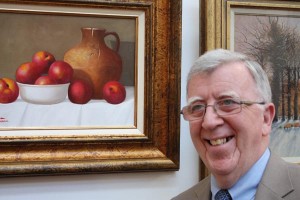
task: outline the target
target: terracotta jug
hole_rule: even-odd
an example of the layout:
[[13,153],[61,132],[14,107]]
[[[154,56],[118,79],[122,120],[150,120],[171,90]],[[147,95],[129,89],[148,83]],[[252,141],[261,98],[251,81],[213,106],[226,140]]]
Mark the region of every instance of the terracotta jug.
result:
[[[64,56],[64,61],[68,62],[72,66],[74,70],[74,78],[84,79],[90,82],[93,86],[94,93],[93,95],[93,99],[102,99],[102,88],[106,82],[114,80],[119,81],[122,71],[122,60],[118,52],[120,44],[120,40],[118,34],[115,32],[108,32],[104,29],[98,28],[81,28],[82,38],[81,42],[74,47],[67,51]],[[116,45],[115,49],[112,49],[107,46],[105,42],[105,37],[109,35],[113,35],[116,39]]]

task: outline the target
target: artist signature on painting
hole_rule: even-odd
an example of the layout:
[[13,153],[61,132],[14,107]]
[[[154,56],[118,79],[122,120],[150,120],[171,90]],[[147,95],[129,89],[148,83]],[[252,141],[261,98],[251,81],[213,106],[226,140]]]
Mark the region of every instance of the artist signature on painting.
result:
[[6,118],[2,117],[0,117],[0,123],[4,122],[8,122],[8,120]]

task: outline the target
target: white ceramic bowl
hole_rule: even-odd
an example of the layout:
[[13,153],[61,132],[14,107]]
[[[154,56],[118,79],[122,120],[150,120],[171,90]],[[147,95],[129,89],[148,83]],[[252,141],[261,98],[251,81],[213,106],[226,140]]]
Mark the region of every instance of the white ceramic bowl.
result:
[[68,92],[69,83],[65,84],[49,85],[33,85],[27,84],[17,83],[19,87],[20,93],[21,98],[28,103],[39,104],[47,105],[59,103],[65,100]]

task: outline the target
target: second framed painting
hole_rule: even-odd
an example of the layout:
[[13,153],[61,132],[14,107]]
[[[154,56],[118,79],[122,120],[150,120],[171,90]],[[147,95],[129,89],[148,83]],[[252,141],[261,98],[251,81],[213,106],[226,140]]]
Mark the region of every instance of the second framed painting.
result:
[[[293,1],[281,1],[271,0],[267,1],[247,0],[224,0],[220,1],[216,0],[210,1],[206,0],[203,6],[204,10],[202,24],[204,39],[203,51],[219,48],[224,48],[244,53],[261,64],[268,75],[273,95],[273,102],[276,108],[276,115],[272,125],[272,131],[270,141],[270,148],[286,160],[290,162],[300,163],[300,116],[300,99],[298,96],[300,86],[299,82],[300,78],[300,56],[299,52],[300,42],[300,3]],[[208,172],[203,164],[201,175],[202,178],[206,176]]]

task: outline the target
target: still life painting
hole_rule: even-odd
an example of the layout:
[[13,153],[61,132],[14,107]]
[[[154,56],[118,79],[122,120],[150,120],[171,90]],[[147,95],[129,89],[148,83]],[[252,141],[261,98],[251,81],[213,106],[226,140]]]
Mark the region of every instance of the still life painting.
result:
[[181,37],[181,1],[132,0],[128,1],[118,0],[78,0],[74,1],[64,0],[45,0],[41,1],[31,0],[1,0],[0,5],[0,145],[0,177],[103,173],[113,173],[141,171],[179,170],[179,141]]
[[42,12],[10,12],[1,10],[0,15],[1,26],[0,37],[1,46],[0,53],[0,128],[48,128],[109,127],[135,127],[136,99],[136,47],[137,39],[136,26],[136,17],[109,17],[98,14],[89,16],[77,14],[56,13]]

